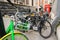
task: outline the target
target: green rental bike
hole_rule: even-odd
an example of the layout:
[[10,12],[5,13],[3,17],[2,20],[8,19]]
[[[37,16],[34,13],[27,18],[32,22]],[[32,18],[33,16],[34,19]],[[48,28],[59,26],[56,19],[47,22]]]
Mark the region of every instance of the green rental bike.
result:
[[[1,38],[0,39],[1,40],[29,40],[23,33],[15,30],[14,27],[14,22],[11,18],[10,23],[8,27],[5,31],[6,31],[6,35]],[[7,0],[7,1],[11,3],[10,0]]]
[[28,40],[28,39],[23,33],[16,31],[14,31],[14,23],[12,19],[10,22],[10,24],[6,31],[7,34],[1,38],[0,39],[1,40]]

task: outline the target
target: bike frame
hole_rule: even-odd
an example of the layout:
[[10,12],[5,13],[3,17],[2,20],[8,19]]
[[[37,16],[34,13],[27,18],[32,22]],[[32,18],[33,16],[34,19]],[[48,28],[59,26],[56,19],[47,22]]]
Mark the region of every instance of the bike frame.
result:
[[10,20],[10,24],[7,29],[6,32],[7,33],[11,32],[11,34],[12,40],[16,40],[14,38],[14,24],[13,20]]

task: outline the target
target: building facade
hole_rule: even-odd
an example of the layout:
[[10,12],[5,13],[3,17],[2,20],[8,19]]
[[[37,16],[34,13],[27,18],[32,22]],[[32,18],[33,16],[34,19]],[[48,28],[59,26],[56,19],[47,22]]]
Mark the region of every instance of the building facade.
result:
[[[44,5],[49,3],[50,2],[55,0],[11,0],[12,3],[24,5],[36,7],[38,10],[39,13],[39,10],[41,4],[44,8]],[[7,0],[0,0],[1,1],[7,2]]]

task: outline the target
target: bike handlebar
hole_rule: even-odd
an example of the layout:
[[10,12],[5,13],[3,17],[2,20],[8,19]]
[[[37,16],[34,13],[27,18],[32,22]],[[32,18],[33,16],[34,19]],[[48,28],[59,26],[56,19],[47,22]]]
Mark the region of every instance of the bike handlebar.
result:
[[16,8],[18,7],[14,6],[14,4],[9,0],[7,0],[10,4]]

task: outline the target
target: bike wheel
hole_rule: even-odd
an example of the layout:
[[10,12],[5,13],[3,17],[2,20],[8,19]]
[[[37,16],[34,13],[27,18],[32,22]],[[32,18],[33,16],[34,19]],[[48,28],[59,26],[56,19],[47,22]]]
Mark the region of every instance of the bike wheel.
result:
[[[28,40],[28,38],[23,34],[18,32],[14,32],[14,34],[15,40]],[[1,40],[12,40],[11,37],[11,33],[8,34],[1,38]]]
[[38,27],[39,33],[42,37],[46,39],[47,38],[49,38],[52,34],[53,30],[51,25],[50,22],[46,20],[47,21],[44,21],[42,25],[40,25],[39,29]]

